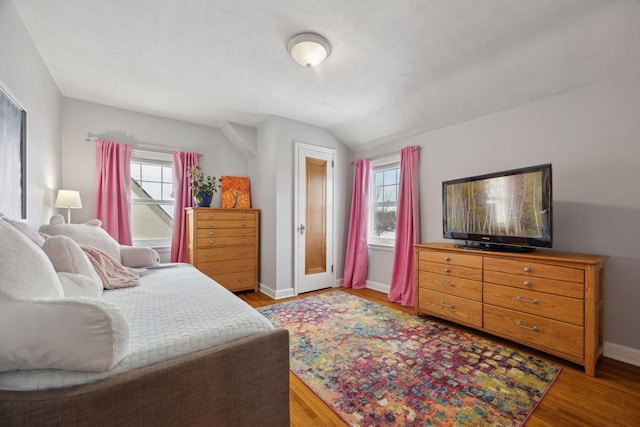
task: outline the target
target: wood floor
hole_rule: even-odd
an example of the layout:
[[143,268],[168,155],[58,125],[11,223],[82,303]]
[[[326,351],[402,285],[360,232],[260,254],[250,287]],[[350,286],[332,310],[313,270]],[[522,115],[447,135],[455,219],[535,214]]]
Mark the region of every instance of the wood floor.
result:
[[[640,427],[640,368],[607,358],[601,358],[597,366],[595,378],[586,376],[581,367],[526,347],[469,329],[442,321],[448,325],[475,333],[554,362],[562,366],[562,371],[555,383],[526,423],[525,427],[547,426],[551,427],[566,426],[621,426]],[[331,409],[294,375],[290,374],[291,427],[322,426],[342,426],[346,425]],[[347,292],[395,308],[412,313],[414,311],[389,302],[386,294],[366,289],[362,290],[341,289]],[[275,301],[261,293],[245,292],[237,295],[254,307],[258,307],[286,301],[282,300]],[[304,297],[330,290],[301,294]]]

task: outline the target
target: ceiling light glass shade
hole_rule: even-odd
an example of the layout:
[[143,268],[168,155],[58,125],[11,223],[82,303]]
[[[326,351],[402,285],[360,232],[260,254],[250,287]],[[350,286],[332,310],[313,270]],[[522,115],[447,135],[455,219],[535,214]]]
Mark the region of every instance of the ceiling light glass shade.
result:
[[307,67],[315,66],[321,63],[325,58],[329,56],[331,49],[329,42],[323,37],[314,33],[302,33],[293,37],[289,43],[288,50],[291,56],[300,64]]

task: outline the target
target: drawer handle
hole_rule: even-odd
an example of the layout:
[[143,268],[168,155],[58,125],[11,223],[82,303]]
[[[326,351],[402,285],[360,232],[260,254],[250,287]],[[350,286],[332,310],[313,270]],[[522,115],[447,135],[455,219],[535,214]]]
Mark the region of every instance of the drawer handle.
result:
[[524,298],[520,296],[517,296],[516,299],[521,302],[525,302],[535,304],[539,304],[539,302],[537,299],[529,300]]
[[209,218],[213,218],[215,216],[213,214],[209,214]]
[[446,302],[441,301],[440,304],[442,307],[451,309],[455,309],[455,305],[451,304],[452,305],[448,304],[444,303]]
[[243,254],[247,254],[250,252],[247,250],[243,250],[245,251],[238,251],[238,254],[245,255]]
[[531,327],[524,325],[522,322],[518,321],[517,324],[518,327],[529,330],[537,332],[539,331],[539,327],[535,326]]
[[447,268],[446,267],[443,271],[446,273],[449,273],[451,271]]
[[246,243],[246,239],[242,238],[244,239],[241,239],[242,243]]
[[248,264],[246,263],[242,263],[244,264],[238,264],[238,267],[248,267]]
[[244,222],[242,222],[242,226],[246,226],[246,223]]
[[218,267],[216,266],[214,267],[209,267],[205,268],[205,270],[210,271],[214,271],[218,269]]
[[246,230],[242,230],[241,234],[245,235],[246,234]]
[[531,272],[531,271],[530,267],[525,267],[523,268],[524,272],[528,272],[527,273]]
[[209,222],[209,226],[212,227],[214,227],[212,226],[214,225],[212,221],[210,224]]
[[442,281],[441,279],[440,284],[444,286],[455,287],[455,283],[453,282],[447,282],[443,280]]
[[213,236],[215,233],[212,231],[210,231],[209,234],[211,236]]
[[531,282],[527,281],[525,281],[524,280],[523,285],[529,287],[531,286]]
[[444,259],[443,257],[444,261],[448,262],[450,259],[449,257],[444,257]]
[[241,216],[242,218],[246,218],[246,214],[242,214]]
[[213,257],[217,256],[217,252],[213,252],[215,253],[205,253],[204,256],[208,256],[206,257],[213,256]]
[[210,239],[209,244],[213,244],[214,242],[215,241],[211,240]]

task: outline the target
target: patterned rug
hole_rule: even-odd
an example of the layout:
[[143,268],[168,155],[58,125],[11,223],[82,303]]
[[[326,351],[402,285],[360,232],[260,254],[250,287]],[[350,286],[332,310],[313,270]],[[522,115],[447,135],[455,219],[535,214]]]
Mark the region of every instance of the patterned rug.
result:
[[513,426],[523,424],[561,371],[558,366],[467,333],[338,291],[334,291],[257,309],[275,325],[290,331],[291,370],[351,426]]

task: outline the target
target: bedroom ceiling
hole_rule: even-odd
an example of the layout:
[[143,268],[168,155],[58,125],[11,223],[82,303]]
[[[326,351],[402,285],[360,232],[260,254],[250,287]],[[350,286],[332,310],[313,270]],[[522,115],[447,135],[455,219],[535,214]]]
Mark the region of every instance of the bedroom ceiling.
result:
[[[636,0],[546,0],[524,1],[502,0],[200,0],[13,0],[34,42],[64,96],[181,120],[219,127],[227,121],[255,127],[269,116],[277,115],[326,128],[353,149],[457,123],[464,120],[556,95],[586,84],[640,70],[640,2]],[[307,69],[297,64],[286,52],[290,37],[306,30],[324,35],[332,45],[331,56],[317,68]]]

